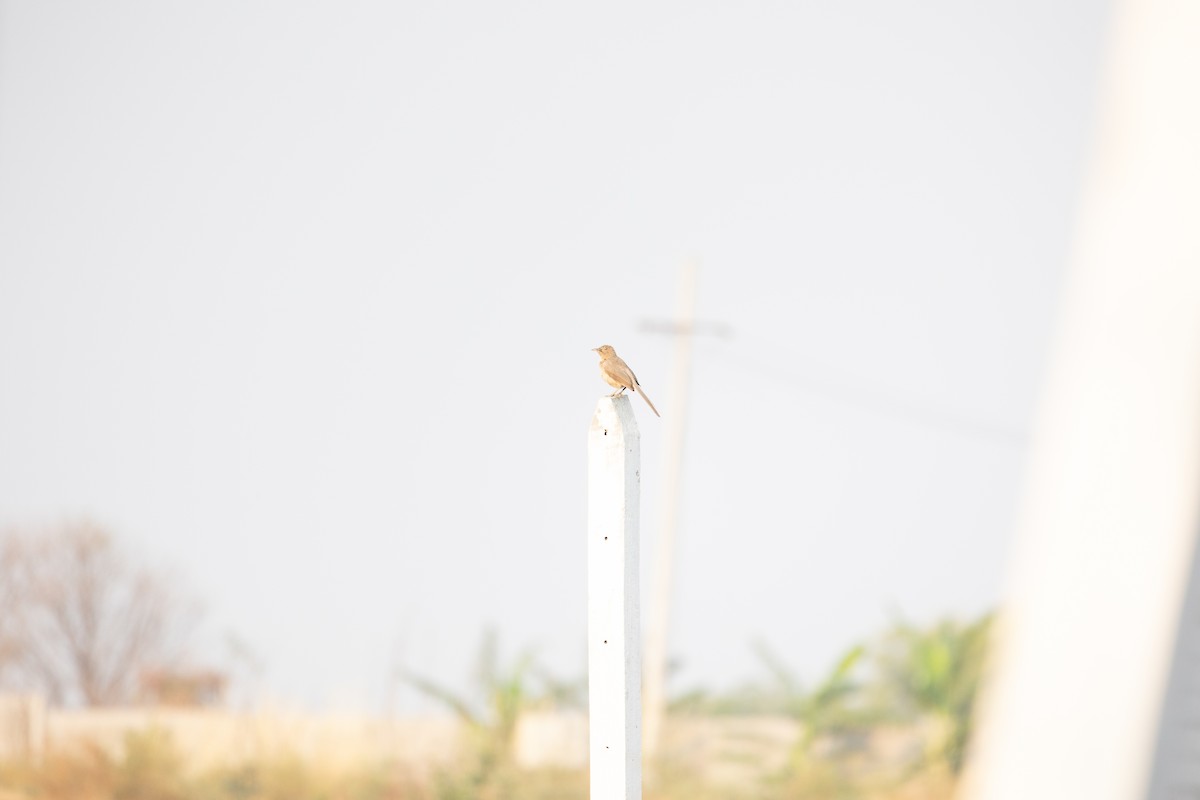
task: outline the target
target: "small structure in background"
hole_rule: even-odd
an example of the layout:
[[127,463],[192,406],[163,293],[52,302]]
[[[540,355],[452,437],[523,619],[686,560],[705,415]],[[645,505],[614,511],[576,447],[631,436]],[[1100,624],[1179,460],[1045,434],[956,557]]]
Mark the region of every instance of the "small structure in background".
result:
[[0,761],[37,762],[41,760],[45,747],[47,710],[45,698],[37,694],[22,694],[0,693]]
[[145,705],[199,707],[216,707],[224,704],[228,680],[225,674],[211,670],[196,670],[190,671],[163,669],[143,670],[139,677],[139,701]]

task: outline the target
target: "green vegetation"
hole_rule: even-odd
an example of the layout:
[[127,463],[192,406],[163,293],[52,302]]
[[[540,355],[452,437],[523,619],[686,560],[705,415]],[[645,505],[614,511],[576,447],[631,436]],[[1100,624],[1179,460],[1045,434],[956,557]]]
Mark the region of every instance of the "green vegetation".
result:
[[[694,743],[670,749],[647,770],[646,800],[938,800],[951,798],[957,774],[963,765],[991,616],[966,623],[947,621],[924,627],[898,621],[875,640],[849,649],[821,680],[807,686],[763,643],[755,647],[767,677],[726,695],[696,691],[682,697],[671,708],[675,720],[725,721],[716,750],[699,752]],[[50,754],[39,764],[0,764],[0,800],[567,800],[587,798],[589,781],[584,769],[523,769],[514,754],[517,725],[521,712],[580,704],[582,686],[554,681],[539,671],[530,651],[502,664],[494,634],[483,640],[474,692],[459,694],[428,678],[406,673],[406,680],[453,712],[462,722],[467,735],[461,756],[455,764],[418,775],[388,762],[339,769],[295,758],[283,758],[195,772],[186,768],[187,758],[164,731],[149,730],[128,737],[118,758],[95,746]],[[767,743],[737,721],[748,719],[778,720],[791,735]],[[764,753],[781,755],[769,764]]]
[[439,775],[437,779],[439,800],[486,800],[530,795],[516,795],[516,787],[527,780],[516,767],[513,757],[516,728],[521,713],[563,698],[568,690],[545,677],[536,669],[533,651],[524,651],[510,666],[502,667],[500,663],[498,639],[494,631],[485,633],[478,660],[476,699],[455,692],[437,682],[413,673],[405,673],[408,681],[427,695],[443,704],[459,718],[469,732],[468,751],[457,769]]
[[931,757],[944,760],[953,773],[958,773],[963,766],[973,718],[972,713],[983,666],[984,654],[993,617],[989,614],[967,624],[945,621],[924,629],[902,622],[894,625],[880,644],[878,656],[882,674],[896,701],[897,707],[911,713],[931,715],[946,731],[943,741],[935,744]]

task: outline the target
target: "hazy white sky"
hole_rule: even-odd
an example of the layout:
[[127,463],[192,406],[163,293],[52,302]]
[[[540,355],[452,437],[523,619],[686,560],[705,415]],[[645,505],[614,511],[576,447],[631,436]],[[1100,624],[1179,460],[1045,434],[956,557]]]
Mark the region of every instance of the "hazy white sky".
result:
[[[171,564],[208,608],[205,662],[226,663],[221,637],[232,631],[261,655],[271,692],[294,703],[379,706],[396,663],[463,684],[482,629],[495,624],[509,650],[535,644],[553,671],[576,676],[585,670],[585,435],[601,384],[590,347],[610,342],[628,359],[665,415],[670,341],[638,325],[671,314],[677,265],[689,255],[701,259],[700,316],[730,325],[732,338],[697,342],[672,648],[683,667],[675,687],[727,685],[756,673],[750,641],[761,637],[810,678],[897,611],[918,619],[983,611],[996,603],[1025,445],[1085,156],[1108,5],[1064,0],[980,4],[895,2],[582,4],[546,3],[16,2],[0,2],[0,526],[90,515],[154,562]],[[638,405],[643,437],[645,574],[653,548],[662,424]]]

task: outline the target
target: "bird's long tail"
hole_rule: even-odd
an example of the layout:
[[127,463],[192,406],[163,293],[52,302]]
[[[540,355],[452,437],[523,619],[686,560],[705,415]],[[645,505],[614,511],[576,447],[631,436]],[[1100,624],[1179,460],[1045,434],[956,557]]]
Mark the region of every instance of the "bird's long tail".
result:
[[638,392],[649,406],[654,413],[657,417],[661,418],[661,416],[652,403],[642,388],[638,385],[633,389]]

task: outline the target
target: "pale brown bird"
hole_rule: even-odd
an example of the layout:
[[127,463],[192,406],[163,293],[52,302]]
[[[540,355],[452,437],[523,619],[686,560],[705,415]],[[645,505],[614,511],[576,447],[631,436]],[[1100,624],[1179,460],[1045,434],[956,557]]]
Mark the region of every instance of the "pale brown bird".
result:
[[626,389],[639,393],[657,417],[661,416],[641,387],[634,373],[629,367],[615,352],[614,348],[608,344],[592,349],[600,355],[599,365],[602,378],[611,386],[618,390],[609,396],[618,396]]

